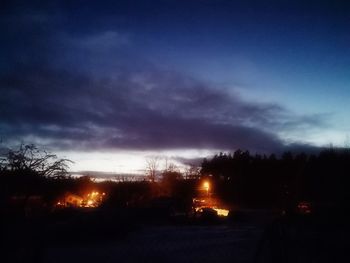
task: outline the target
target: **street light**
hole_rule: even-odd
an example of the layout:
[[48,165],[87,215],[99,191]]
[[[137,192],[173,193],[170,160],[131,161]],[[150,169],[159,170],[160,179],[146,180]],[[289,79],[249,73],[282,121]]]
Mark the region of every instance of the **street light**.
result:
[[207,181],[206,180],[203,184],[203,186],[207,193],[207,196],[209,196],[210,183]]

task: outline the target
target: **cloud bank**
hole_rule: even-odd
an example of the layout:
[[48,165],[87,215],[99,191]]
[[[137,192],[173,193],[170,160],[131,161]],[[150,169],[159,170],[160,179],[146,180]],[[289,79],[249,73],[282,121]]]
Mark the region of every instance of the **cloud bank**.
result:
[[[74,30],[66,24],[69,17],[59,14],[49,15],[29,12],[29,14],[8,13],[1,18],[4,41],[2,51],[5,58],[1,64],[0,85],[0,135],[6,141],[29,141],[49,146],[55,149],[94,150],[106,149],[111,150],[219,149],[234,149],[241,148],[255,151],[272,152],[285,148],[288,142],[280,135],[301,130],[323,128],[326,124],[326,115],[312,115],[298,116],[277,103],[263,103],[245,100],[231,88],[219,86],[193,77],[185,73],[166,69],[161,65],[155,65],[147,61],[135,50],[132,35],[103,26],[87,30]],[[303,142],[298,142],[294,145],[303,146]]]

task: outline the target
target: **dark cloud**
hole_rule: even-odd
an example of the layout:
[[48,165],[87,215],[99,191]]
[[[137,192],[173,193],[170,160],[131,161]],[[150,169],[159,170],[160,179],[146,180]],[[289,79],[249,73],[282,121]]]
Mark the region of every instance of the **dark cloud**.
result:
[[154,71],[132,72],[126,71],[117,73],[115,77],[108,79],[101,79],[64,70],[60,71],[47,68],[16,72],[0,79],[1,91],[3,95],[0,99],[2,107],[0,115],[4,137],[13,139],[31,136],[45,139],[58,146],[71,143],[70,147],[141,149],[205,148],[214,149],[226,149],[245,148],[263,151],[271,151],[279,149],[284,144],[275,133],[285,125],[290,129],[302,125],[319,125],[319,116],[316,121],[311,116],[306,119],[294,116],[276,104],[262,104],[242,101],[238,96],[188,77],[172,72]]
[[59,13],[49,15],[35,12],[24,15],[6,14],[1,19],[1,28],[7,28],[4,34],[7,40],[3,44],[6,55],[0,66],[5,69],[0,75],[0,122],[1,136],[8,140],[34,140],[57,148],[86,149],[174,149],[186,148],[229,149],[242,148],[260,151],[276,151],[285,146],[278,134],[283,131],[311,127],[321,127],[326,124],[324,116],[297,116],[279,105],[245,101],[236,93],[229,89],[199,80],[185,74],[169,70],[162,69],[161,65],[154,65],[146,61],[133,50],[132,37],[127,34],[104,27],[80,34],[65,25],[68,18]]
[[[179,156],[172,156],[171,159],[172,160],[188,167],[199,167],[203,161],[205,159],[203,158],[187,158]],[[211,156],[207,156],[210,158],[211,158]]]

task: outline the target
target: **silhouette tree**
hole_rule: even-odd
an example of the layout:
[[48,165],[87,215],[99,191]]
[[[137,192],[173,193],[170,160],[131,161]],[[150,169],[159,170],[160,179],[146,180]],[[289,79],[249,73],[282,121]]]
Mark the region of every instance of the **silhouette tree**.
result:
[[190,180],[195,180],[199,179],[201,174],[200,173],[200,167],[197,166],[193,164],[192,164],[186,169],[185,174],[185,179]]
[[63,178],[67,177],[68,173],[69,163],[73,163],[71,160],[58,158],[57,155],[49,153],[44,150],[41,150],[33,144],[25,145],[21,144],[18,150],[14,150],[10,149],[6,155],[2,158],[1,163],[1,167],[3,171],[7,171],[18,174],[25,174],[27,173],[36,174],[40,176],[51,178]]
[[183,177],[179,169],[174,164],[170,163],[169,165],[167,164],[166,163],[166,168],[162,173],[161,184],[165,195],[173,195],[178,185],[179,184],[177,184],[179,180],[183,179]]
[[320,207],[329,206],[349,207],[347,200],[350,198],[349,190],[350,184],[350,150],[345,148],[331,148],[320,151],[318,155],[309,155],[304,153],[286,152],[278,157],[273,154],[269,156],[263,155],[251,155],[246,151],[237,150],[233,154],[221,153],[210,159],[203,159],[201,172],[202,176],[211,175],[216,182],[217,194],[221,196],[224,200],[238,204],[257,206],[283,207],[289,209],[295,209],[297,203],[304,200],[312,201]]
[[151,156],[153,157],[148,157],[146,160],[146,164],[147,164],[146,168],[146,172],[150,181],[155,183],[156,175],[159,163],[159,157],[157,156]]

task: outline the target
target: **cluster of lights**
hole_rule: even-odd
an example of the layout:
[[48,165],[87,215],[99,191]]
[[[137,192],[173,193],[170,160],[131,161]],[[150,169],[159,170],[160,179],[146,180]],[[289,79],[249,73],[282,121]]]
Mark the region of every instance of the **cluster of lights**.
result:
[[197,207],[195,208],[195,212],[200,213],[202,213],[204,208],[209,208],[216,211],[217,215],[221,217],[227,217],[229,213],[229,210],[221,208],[216,207],[204,206],[202,207]]
[[77,195],[71,194],[66,195],[63,199],[58,201],[56,204],[57,207],[82,207],[87,208],[92,207],[97,207],[102,203],[104,199],[106,194],[105,193],[101,193],[97,191],[92,191],[85,196],[85,198],[81,198],[83,197]]
[[100,193],[96,191],[92,191],[94,192],[88,193],[86,198],[82,201],[81,206],[82,207],[98,207],[102,202],[105,195],[105,193]]
[[212,201],[210,197],[210,194],[211,186],[209,181],[204,181],[202,185],[201,189],[205,191],[206,195],[207,196],[200,199],[194,198],[193,200],[195,212],[197,212],[202,213],[204,208],[209,208],[215,211],[216,211],[217,215],[221,217],[227,217],[229,213],[229,210],[221,208],[218,208]]
[[222,216],[227,217],[229,213],[229,210],[215,207],[211,208],[214,209],[217,213],[218,216]]

